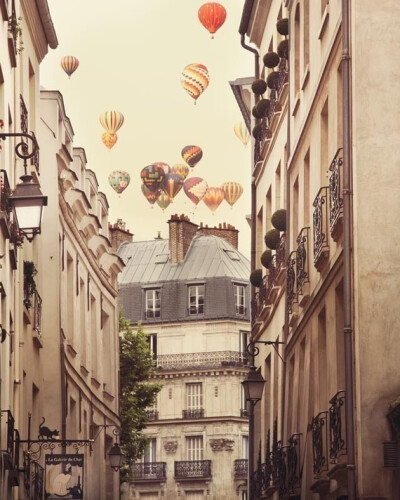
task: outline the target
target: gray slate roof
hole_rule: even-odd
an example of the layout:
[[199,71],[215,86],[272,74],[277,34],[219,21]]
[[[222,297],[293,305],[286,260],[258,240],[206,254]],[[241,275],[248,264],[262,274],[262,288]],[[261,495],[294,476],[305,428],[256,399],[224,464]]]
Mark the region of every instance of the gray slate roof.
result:
[[229,277],[243,281],[249,282],[250,262],[224,239],[211,235],[198,235],[193,238],[184,261],[178,264],[172,264],[169,259],[169,249],[168,240],[164,239],[139,242],[123,243],[117,253],[126,265],[119,277],[119,284],[142,283],[152,283],[168,281],[186,281],[219,277]]

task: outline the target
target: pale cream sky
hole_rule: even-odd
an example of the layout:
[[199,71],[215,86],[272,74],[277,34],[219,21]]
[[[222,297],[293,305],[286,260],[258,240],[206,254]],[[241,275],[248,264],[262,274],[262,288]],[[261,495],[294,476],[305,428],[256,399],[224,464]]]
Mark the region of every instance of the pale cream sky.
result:
[[[250,143],[246,149],[233,132],[233,125],[242,118],[228,82],[239,77],[253,76],[254,56],[241,47],[238,30],[243,4],[242,0],[219,0],[227,12],[227,19],[213,39],[198,19],[197,10],[206,2],[201,0],[52,0],[48,1],[59,44],[57,49],[49,52],[41,66],[41,85],[49,90],[58,90],[63,94],[66,111],[74,130],[74,145],[85,149],[89,167],[96,173],[100,190],[106,194],[110,206],[109,215],[111,223],[122,217],[137,241],[153,239],[159,230],[162,237],[168,237],[168,218],[175,213],[188,215],[193,222],[213,226],[224,222],[233,224],[239,231],[239,248],[248,258],[250,254],[250,229],[244,215],[250,214]],[[245,191],[232,209],[225,200],[213,215],[209,208],[201,201],[196,208],[182,190],[164,213],[156,204],[153,209],[141,193],[140,171],[146,166],[157,161],[173,164],[182,163],[181,148],[193,143],[203,148],[203,158],[189,175],[204,178],[210,186],[219,186],[228,181],[241,182]],[[207,65],[211,83],[195,104],[183,88],[180,81],[181,72],[186,65],[195,62]],[[118,132],[118,142],[110,151],[101,143],[102,127],[98,119],[101,112],[114,109],[123,112],[126,121]],[[130,185],[119,197],[108,184],[108,174],[114,170],[126,170],[131,176]],[[69,80],[59,65],[64,55],[72,55],[80,59],[79,67]]]

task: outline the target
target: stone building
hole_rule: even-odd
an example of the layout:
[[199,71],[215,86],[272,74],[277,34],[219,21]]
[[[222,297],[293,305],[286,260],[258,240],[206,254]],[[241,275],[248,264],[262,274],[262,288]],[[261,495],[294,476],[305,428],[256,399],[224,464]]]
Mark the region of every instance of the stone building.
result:
[[[399,267],[395,254],[400,237],[396,222],[400,213],[398,144],[400,127],[398,115],[390,111],[398,107],[399,67],[390,63],[390,50],[400,42],[396,23],[400,18],[398,2],[343,1],[245,0],[239,31],[243,47],[255,61],[256,72],[252,80],[263,80],[267,85],[258,82],[252,90],[246,77],[230,83],[253,136],[252,247],[252,269],[263,269],[263,281],[252,292],[252,341],[259,342],[260,354],[253,359],[266,381],[262,400],[255,405],[255,432],[250,436],[254,467],[252,498],[352,499],[373,498],[400,499],[398,464],[399,442],[399,385],[396,373],[400,349],[397,334],[400,319],[390,305],[398,293]],[[285,224],[279,227],[279,241],[271,241],[277,211],[286,210]]]
[[141,322],[147,332],[154,357],[154,368],[152,379],[163,383],[155,408],[148,409],[150,420],[145,432],[151,441],[142,462],[133,465],[134,481],[132,487],[133,498],[159,499],[221,499],[245,498],[247,466],[248,421],[246,408],[243,402],[241,383],[247,372],[245,351],[249,329],[249,298],[248,289],[249,263],[237,250],[238,232],[232,225],[224,224],[217,228],[196,225],[185,216],[174,216],[169,221],[169,240],[157,238],[151,241],[123,243],[118,252],[126,266],[120,278],[120,298],[123,314],[135,325]]

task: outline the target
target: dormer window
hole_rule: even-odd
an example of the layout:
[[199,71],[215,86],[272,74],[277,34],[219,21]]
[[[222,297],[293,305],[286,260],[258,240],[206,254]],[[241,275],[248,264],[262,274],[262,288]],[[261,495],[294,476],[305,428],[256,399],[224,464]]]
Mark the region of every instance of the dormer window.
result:
[[204,314],[204,295],[205,287],[204,283],[199,285],[192,285],[188,286],[188,315],[200,315]]
[[161,293],[160,289],[149,289],[151,290],[146,290],[145,295],[145,315],[146,319],[160,318],[161,314]]

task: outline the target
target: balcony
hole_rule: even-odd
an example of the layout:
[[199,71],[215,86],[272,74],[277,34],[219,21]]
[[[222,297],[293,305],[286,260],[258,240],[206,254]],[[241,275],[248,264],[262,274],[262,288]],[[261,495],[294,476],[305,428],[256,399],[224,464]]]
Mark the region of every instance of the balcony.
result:
[[178,370],[192,368],[217,368],[223,366],[242,366],[247,364],[247,360],[241,351],[215,351],[213,352],[189,353],[158,355],[157,358],[156,365],[158,369],[169,370]]
[[0,450],[4,457],[4,467],[10,471],[16,472],[9,474],[10,478],[15,478],[15,485],[19,484],[18,483],[18,477],[17,473],[19,465],[19,451],[20,439],[18,430],[14,428],[15,421],[11,411],[9,410],[0,410],[0,417],[3,417],[3,413],[7,415],[6,426],[6,448]]
[[200,408],[196,409],[190,409],[182,410],[182,418],[187,419],[194,419],[203,418],[204,416],[204,410],[203,408]]
[[328,260],[329,256],[328,227],[328,205],[327,201],[328,193],[328,187],[326,186],[320,188],[316,197],[313,203],[314,209],[313,215],[314,257],[314,265],[318,271],[321,271]]
[[234,461],[234,478],[237,479],[242,479],[247,478],[248,470],[248,459],[238,459]]
[[145,463],[140,463],[132,464],[131,469],[134,482],[159,481],[166,481],[166,462],[147,462]]
[[174,478],[178,480],[192,480],[203,479],[201,480],[211,479],[211,460],[200,460],[198,461],[183,461],[175,462],[174,467]]
[[331,174],[329,178],[329,205],[330,215],[329,219],[330,231],[332,238],[337,241],[342,231],[343,207],[343,185],[342,181],[343,177],[343,159],[341,155],[342,148],[339,148],[334,157],[329,168]]

